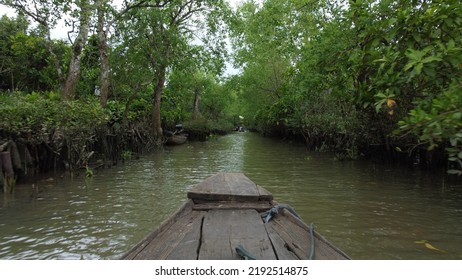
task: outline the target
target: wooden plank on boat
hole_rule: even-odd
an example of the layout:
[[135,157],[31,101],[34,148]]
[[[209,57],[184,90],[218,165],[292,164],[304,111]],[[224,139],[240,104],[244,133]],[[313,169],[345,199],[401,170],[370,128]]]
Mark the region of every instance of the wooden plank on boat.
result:
[[[309,231],[309,227],[304,223],[296,218],[286,210],[284,210],[281,215],[277,215],[271,219],[269,223],[265,224],[269,233],[273,231],[283,240],[285,247],[296,255],[300,259],[308,259],[310,254],[311,244],[312,240]],[[336,259],[349,259],[349,257],[329,243],[321,236],[315,232],[314,237],[315,259],[331,260]]]
[[264,191],[242,173],[219,173],[212,176],[200,183],[188,193],[188,198],[192,199],[195,201],[238,201],[243,202],[247,201],[271,200],[272,196],[268,191]]
[[345,254],[345,253],[341,251],[329,242],[322,236],[316,232],[314,233],[315,241],[315,259],[330,260],[348,260],[351,258]]
[[198,257],[198,252],[200,244],[201,231],[202,227],[203,217],[205,214],[205,212],[201,212],[201,214],[194,220],[194,224],[190,231],[188,232],[182,240],[176,247],[167,258],[169,260],[196,260]]
[[169,218],[163,222],[162,222],[160,226],[141,241],[129,251],[120,258],[122,259],[134,259],[146,246],[162,232],[170,227],[182,217],[188,214],[192,211],[193,201],[189,199]]
[[268,237],[262,220],[258,212],[254,210],[210,210],[204,217],[202,232],[202,241],[199,255],[199,259],[206,260],[218,260],[243,259],[236,253],[235,248],[239,245],[241,245],[258,259],[276,259],[271,243]]
[[264,201],[269,201],[273,200],[273,195],[268,191],[262,187],[257,185],[258,186],[256,186],[259,193],[259,200]]
[[219,201],[217,202],[206,202],[193,205],[193,210],[199,210],[206,211],[216,209],[228,210],[249,209],[254,209],[259,212],[267,211],[274,206],[268,201],[246,202],[223,201]]
[[311,242],[309,232],[285,218],[280,215],[277,215],[271,219],[270,222],[265,225],[267,228],[268,232],[273,232],[277,235],[284,241],[284,245],[288,250],[292,252],[300,259],[308,259],[309,255],[309,250]]
[[[315,249],[315,259],[332,260],[344,260],[351,258],[343,252],[328,241],[321,235],[314,231]],[[294,223],[303,228],[309,232],[309,226],[302,221],[298,219],[288,211],[284,209],[282,214]]]
[[272,226],[265,225],[266,228],[270,239],[274,249],[276,256],[278,260],[299,260],[299,258],[289,249],[288,245],[280,236]]
[[135,258],[136,259],[150,260],[169,259],[197,259],[197,253],[199,246],[200,235],[202,220],[206,212],[200,211],[193,211],[180,219],[167,230],[159,234],[159,235],[154,242],[150,242]]

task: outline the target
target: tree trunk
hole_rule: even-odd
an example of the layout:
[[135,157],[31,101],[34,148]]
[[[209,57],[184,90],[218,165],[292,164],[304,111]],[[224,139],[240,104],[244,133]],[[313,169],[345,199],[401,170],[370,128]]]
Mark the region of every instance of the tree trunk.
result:
[[106,107],[107,103],[109,86],[109,61],[107,53],[107,40],[106,33],[104,29],[105,19],[106,4],[107,0],[100,0],[98,7],[98,24],[97,28],[99,43],[99,52],[101,64],[100,89],[100,103],[102,107]]
[[73,100],[75,96],[77,84],[79,79],[80,73],[80,67],[83,50],[87,41],[89,29],[89,24],[90,16],[91,12],[90,5],[87,1],[81,1],[81,5],[80,24],[79,32],[76,38],[72,47],[72,55],[66,80],[61,90],[61,95],[63,100]]
[[14,76],[13,69],[11,69],[11,91],[14,92],[15,90],[14,80]]
[[165,67],[161,67],[160,71],[156,71],[158,75],[157,82],[154,91],[154,96],[152,116],[152,131],[154,139],[155,139],[156,143],[160,144],[162,137],[163,132],[161,125],[161,116],[160,112],[161,108],[161,102],[162,92],[164,87],[165,81]]
[[4,183],[3,167],[1,155],[0,158],[0,188],[3,187]]
[[0,155],[0,165],[2,165],[4,174],[3,183],[4,192],[7,193],[12,193],[15,183],[15,178],[13,166],[10,154],[10,152],[1,152]]
[[47,49],[50,54],[56,70],[57,72],[61,90],[61,95],[64,91],[64,90],[66,78],[64,75],[61,64],[56,54],[53,49],[53,42],[51,38],[51,34],[48,25],[41,25],[46,28],[47,36]]
[[75,53],[73,53],[69,67],[69,71],[61,92],[62,100],[73,100],[75,96],[77,84],[80,74],[80,55],[76,57]]
[[194,97],[193,112],[192,118],[195,120],[197,120],[200,116],[200,104],[201,94],[200,89],[198,89],[196,88],[194,92],[195,93]]

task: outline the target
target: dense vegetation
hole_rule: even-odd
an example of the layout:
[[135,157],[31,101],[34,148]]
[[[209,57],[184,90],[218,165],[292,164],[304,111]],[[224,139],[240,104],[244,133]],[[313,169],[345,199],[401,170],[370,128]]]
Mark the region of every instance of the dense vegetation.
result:
[[441,1],[397,1],[389,0],[375,1],[359,0],[340,3],[336,1],[288,1],[269,0],[265,1],[248,1],[239,8],[232,23],[233,42],[237,52],[237,62],[243,70],[240,80],[240,99],[246,111],[240,113],[262,130],[267,132],[302,135],[311,147],[334,149],[342,157],[355,157],[361,154],[376,157],[380,155],[394,160],[403,159],[426,166],[446,162],[444,151],[450,156],[452,173],[459,173],[462,161],[462,94],[461,90],[462,58],[462,7],[457,0]]
[[[311,148],[334,151],[340,159],[366,156],[429,166],[448,165],[450,173],[462,174],[462,7],[459,0],[380,0],[320,1],[286,0],[245,1],[234,11],[223,0],[132,0],[115,7],[107,0],[53,1],[1,0],[0,3],[15,8],[19,15],[15,18],[1,17],[0,25],[0,147],[11,149],[12,145],[2,144],[12,141],[30,154],[32,164],[44,170],[62,164],[73,168],[86,167],[92,159],[116,160],[122,156],[161,144],[164,132],[180,122],[195,136],[205,139],[208,134],[225,132],[242,122],[264,134],[301,138]],[[50,34],[60,19],[65,19],[74,32],[70,34],[70,42],[52,39]],[[226,39],[229,35],[234,52],[234,65],[242,70],[239,75],[223,78],[225,61],[232,59],[227,53]]]
[[[0,54],[2,62],[0,72],[0,151],[6,150],[10,151],[17,175],[32,169],[45,170],[58,167],[67,167],[72,170],[116,163],[118,159],[129,156],[144,149],[161,145],[164,140],[163,130],[173,129],[175,124],[183,122],[193,136],[204,138],[210,133],[219,133],[232,129],[234,116],[231,103],[235,101],[231,89],[221,84],[220,79],[226,54],[224,40],[227,33],[223,31],[226,26],[225,21],[231,9],[222,1],[136,1],[126,2],[120,7],[113,7],[109,1],[5,1],[0,2],[16,9],[19,16],[12,18],[4,16],[0,19]],[[65,19],[72,28],[68,40],[50,38],[53,29],[59,19]]]

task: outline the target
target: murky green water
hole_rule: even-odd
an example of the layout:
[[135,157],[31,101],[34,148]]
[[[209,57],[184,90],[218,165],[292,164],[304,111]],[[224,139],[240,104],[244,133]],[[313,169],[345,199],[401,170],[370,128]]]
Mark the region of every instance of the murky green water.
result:
[[[249,133],[236,133],[204,143],[197,142],[164,149],[110,169],[98,171],[92,179],[86,179],[82,176],[72,179],[61,179],[59,175],[18,186],[14,196],[0,194],[0,259],[116,259],[145,236],[181,204],[190,188],[208,176],[218,172],[244,172],[248,177],[272,192],[276,200],[292,205],[307,223],[314,222],[316,229],[333,243],[355,259],[462,259],[462,186],[452,185],[446,182],[442,173],[434,174],[409,169],[388,167],[360,161],[348,162],[336,162],[330,154],[309,152],[301,145],[290,144]],[[33,195],[32,186],[39,189],[38,195]],[[427,240],[427,245],[415,241]],[[439,250],[431,249],[429,245]]]

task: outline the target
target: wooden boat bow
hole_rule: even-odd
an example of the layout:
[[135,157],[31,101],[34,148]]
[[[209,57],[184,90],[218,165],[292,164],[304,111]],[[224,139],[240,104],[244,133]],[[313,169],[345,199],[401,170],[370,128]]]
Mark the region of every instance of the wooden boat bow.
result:
[[189,260],[193,259],[214,260],[243,259],[238,250],[245,251],[256,259],[268,260],[283,259],[287,260],[308,259],[313,242],[316,249],[316,259],[349,259],[347,255],[335,247],[316,232],[310,238],[310,228],[299,218],[285,209],[278,211],[269,222],[265,223],[260,214],[278,205],[271,193],[254,183],[242,173],[218,173],[200,183],[188,193],[188,199],[181,208],[149,235],[124,255],[121,259],[178,259]]

